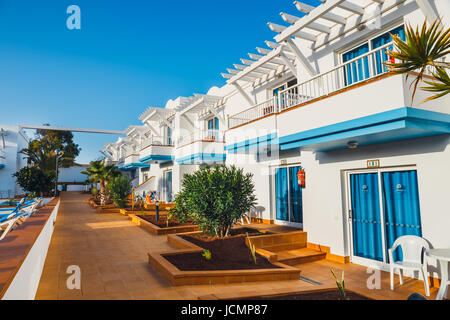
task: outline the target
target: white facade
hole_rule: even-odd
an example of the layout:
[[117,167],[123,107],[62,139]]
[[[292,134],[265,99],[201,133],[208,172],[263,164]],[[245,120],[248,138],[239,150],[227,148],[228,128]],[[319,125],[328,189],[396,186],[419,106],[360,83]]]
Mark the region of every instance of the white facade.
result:
[[74,164],[73,166],[66,168],[58,168],[58,188],[61,192],[62,190],[67,191],[85,191],[86,187],[85,183],[87,179],[87,175],[80,173],[87,169],[89,165]]
[[16,195],[24,194],[24,191],[16,184],[16,180],[12,175],[19,170],[27,165],[27,161],[24,154],[21,154],[20,151],[28,146],[29,139],[23,130],[16,126],[0,125],[0,151],[0,199],[12,198]]
[[[373,0],[349,1],[330,0],[315,9],[296,1],[297,9],[309,13],[300,19],[284,14],[285,26],[268,24],[278,34],[266,49],[257,48],[258,54],[250,54],[251,59],[244,59],[226,74],[227,84],[220,88],[211,88],[207,94],[170,100],[164,108],[148,108],[141,116],[142,125],[129,127],[126,137],[105,147],[110,158],[122,167],[139,172],[139,182],[154,177],[146,186],[149,190],[158,192],[162,200],[170,201],[180,188],[183,174],[195,171],[202,165],[218,163],[235,164],[253,173],[258,203],[252,215],[264,221],[299,226],[308,232],[308,243],[329,247],[332,254],[357,263],[384,265],[386,258],[377,261],[356,256],[352,229],[350,175],[373,173],[380,177],[386,172],[414,171],[417,175],[421,235],[435,247],[450,247],[450,238],[445,230],[450,230],[450,219],[444,208],[448,207],[450,171],[448,165],[450,158],[450,95],[422,104],[427,94],[419,89],[412,104],[411,77],[388,74],[381,63],[387,60],[383,52],[390,46],[389,33],[401,29],[404,24],[422,25],[426,17],[431,22],[439,14],[447,28],[450,23],[450,4],[447,0],[423,1]],[[288,177],[293,179],[300,166],[306,173],[306,183],[301,192],[302,218],[298,220],[277,218],[277,169],[294,167]],[[368,168],[368,160],[375,160],[376,168]],[[384,242],[388,233],[382,232]]]

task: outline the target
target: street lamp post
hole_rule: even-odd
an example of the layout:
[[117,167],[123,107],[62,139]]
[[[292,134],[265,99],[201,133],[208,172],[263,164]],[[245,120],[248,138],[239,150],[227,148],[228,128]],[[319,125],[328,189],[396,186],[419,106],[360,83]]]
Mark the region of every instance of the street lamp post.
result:
[[54,195],[56,198],[58,190],[57,188],[58,184],[58,161],[62,156],[64,153],[64,151],[56,150],[55,165],[56,172],[55,187]]

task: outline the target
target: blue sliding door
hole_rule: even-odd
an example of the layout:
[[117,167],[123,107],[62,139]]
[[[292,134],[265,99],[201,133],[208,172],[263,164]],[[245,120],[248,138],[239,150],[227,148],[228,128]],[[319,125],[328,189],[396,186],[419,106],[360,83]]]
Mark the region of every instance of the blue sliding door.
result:
[[172,171],[168,171],[166,174],[166,201],[170,203],[171,201],[172,203]]
[[303,222],[302,217],[302,188],[298,184],[297,174],[301,167],[289,167],[289,195],[291,214],[291,222],[301,223]]
[[383,245],[381,225],[379,190],[378,177],[378,173],[368,173],[366,174],[352,174],[350,177],[350,184],[352,199],[351,203],[352,217],[353,245],[353,254],[356,256],[381,261],[383,261]]
[[[379,36],[371,41],[372,49],[378,48],[388,43],[392,42],[392,38],[391,34],[397,35],[403,42],[407,39],[405,37],[404,26],[402,25],[386,33]],[[388,68],[383,64],[386,62],[394,62],[393,60],[391,61],[389,60],[391,59],[386,53],[387,50],[392,50],[394,46],[390,46],[375,53],[375,57],[374,66],[375,74],[380,74],[386,72]]]
[[[394,242],[399,236],[410,235],[422,236],[420,208],[418,188],[417,177],[417,171],[382,172],[383,190],[383,200],[386,231],[386,244],[387,248],[391,248]],[[394,254],[394,260],[402,260],[401,247]]]
[[[383,254],[391,247],[397,238],[406,235],[422,236],[420,207],[417,176],[417,171],[412,170],[402,171],[356,174],[350,175],[351,208],[352,212],[351,222],[352,228],[353,255],[369,259],[388,262],[388,257]],[[402,260],[401,247],[394,252],[394,260]],[[378,186],[379,177],[382,185]],[[379,207],[382,202],[382,208]]]
[[[367,56],[362,59],[357,60],[345,66],[345,84],[350,85],[353,83],[367,79],[370,75],[369,70],[369,64]],[[368,52],[369,52],[369,46],[367,43],[343,54],[343,61],[344,63],[348,61],[352,60]]]
[[276,219],[281,220],[288,221],[289,216],[288,207],[288,183],[287,168],[277,168],[275,178],[276,208]]
[[276,207],[276,219],[289,222],[302,223],[302,189],[298,184],[297,173],[301,167],[280,168],[276,169],[275,176],[275,185]]

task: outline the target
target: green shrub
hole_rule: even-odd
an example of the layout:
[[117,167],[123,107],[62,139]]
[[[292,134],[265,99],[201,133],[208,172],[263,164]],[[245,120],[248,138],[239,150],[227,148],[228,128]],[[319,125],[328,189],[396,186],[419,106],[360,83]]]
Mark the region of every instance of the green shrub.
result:
[[46,172],[38,167],[25,167],[13,174],[13,175],[21,188],[27,192],[33,192],[42,196],[44,194],[49,194],[53,190],[55,181],[55,176],[54,172]]
[[126,176],[119,176],[111,179],[111,180],[106,187],[108,196],[113,200],[114,204],[120,208],[126,208],[127,199],[131,193],[132,188],[130,179]]
[[254,207],[256,203],[256,197],[254,193],[254,185],[252,179],[253,175],[249,173],[244,174],[242,169],[239,169],[234,166],[228,167],[224,165],[220,165],[212,167],[204,167],[192,174],[185,174],[182,184],[182,189],[175,199],[177,213],[181,214],[185,217],[191,217],[204,233],[214,236],[223,237],[228,235],[233,224]]

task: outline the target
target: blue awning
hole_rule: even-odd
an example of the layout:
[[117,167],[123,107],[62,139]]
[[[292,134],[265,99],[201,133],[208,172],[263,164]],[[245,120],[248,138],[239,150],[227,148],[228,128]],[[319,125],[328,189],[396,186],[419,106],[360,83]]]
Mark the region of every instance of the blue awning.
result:
[[200,153],[196,153],[198,154],[194,154],[180,158],[176,159],[177,163],[182,164],[200,164],[217,163],[221,163],[225,162],[226,158],[226,154]]
[[169,155],[150,155],[140,159],[138,160],[142,163],[163,162],[166,162],[173,161],[174,157]]
[[450,115],[431,111],[407,107],[401,108],[372,115],[314,129],[300,132],[279,138],[280,150],[284,150],[300,148],[303,150],[322,151],[327,151],[339,149],[348,148],[348,141],[356,141],[359,146],[382,143],[450,133]]
[[130,171],[134,170],[138,168],[149,168],[150,166],[150,164],[138,163],[129,163],[131,164],[127,164],[121,167],[119,167],[119,170],[124,171]]

